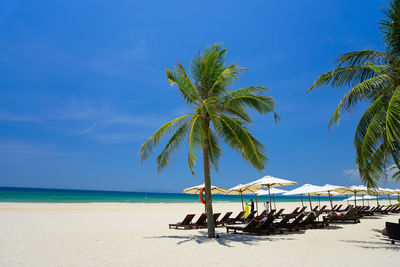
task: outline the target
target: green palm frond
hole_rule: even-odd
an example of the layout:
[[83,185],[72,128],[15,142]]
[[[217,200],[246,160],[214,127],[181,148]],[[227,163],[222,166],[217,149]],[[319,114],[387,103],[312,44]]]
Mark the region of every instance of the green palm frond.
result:
[[161,170],[168,166],[170,159],[171,154],[177,150],[187,134],[190,128],[190,121],[186,121],[182,126],[177,129],[168,142],[164,149],[158,157],[157,155],[156,161],[158,165],[158,172],[161,172]]
[[390,2],[389,3],[389,7],[384,10],[384,13],[387,19],[382,20],[380,29],[382,30],[384,38],[386,45],[386,50],[392,55],[396,57],[400,56],[400,0],[395,0]]
[[219,134],[223,137],[225,142],[226,142],[235,150],[242,153],[243,158],[245,159],[253,166],[257,169],[260,170],[264,169],[264,164],[268,161],[264,154],[264,146],[253,137],[247,130],[239,119],[231,118],[225,115],[221,114],[219,117],[221,122],[221,126],[219,130]]
[[385,52],[370,50],[363,50],[359,51],[355,51],[343,54],[338,57],[337,56],[336,62],[339,66],[343,67],[369,64],[378,65],[387,65],[390,61],[392,59],[391,55]]
[[400,86],[398,86],[394,92],[390,100],[387,110],[386,119],[386,123],[385,127],[386,131],[386,135],[389,145],[393,148],[394,143],[399,141],[400,139]]
[[215,170],[218,171],[218,163],[222,153],[222,151],[219,145],[217,136],[215,135],[213,131],[210,131],[209,139],[210,145],[210,161],[212,164]]
[[199,97],[192,83],[188,77],[187,76],[181,64],[177,63],[175,70],[173,70],[165,69],[168,81],[169,82],[171,86],[176,85],[177,85],[178,89],[182,96],[188,103],[192,104],[196,104],[199,99]]
[[197,158],[197,154],[201,146],[202,137],[201,139],[203,123],[202,124],[201,115],[195,115],[192,119],[190,131],[189,136],[189,141],[188,146],[189,150],[188,155],[188,162],[190,170],[194,175],[194,166],[196,162]]
[[331,120],[329,124],[329,128],[340,120],[342,112],[350,112],[354,110],[356,105],[361,101],[371,100],[375,97],[376,91],[381,89],[385,87],[389,84],[394,83],[390,76],[391,75],[383,74],[378,76],[371,78],[358,84],[347,92],[343,98],[340,101],[332,116]]
[[400,152],[400,0],[392,0],[385,11],[386,19],[381,22],[381,29],[386,48],[384,52],[378,51],[366,50],[350,52],[339,56],[336,60],[336,68],[320,76],[310,87],[308,92],[318,87],[351,87],[339,103],[335,110],[329,123],[329,127],[340,120],[341,114],[345,112],[352,112],[360,102],[366,102],[369,106],[364,113],[357,126],[354,141],[356,152],[356,160],[362,180],[365,184],[373,186],[386,176],[386,165],[394,163],[399,166]]
[[384,65],[374,65],[360,65],[343,67],[339,67],[320,76],[311,86],[308,91],[309,92],[314,89],[318,87],[324,87],[328,86],[333,87],[341,87],[346,86],[353,87],[360,83],[378,75],[384,74],[390,72],[391,68]]
[[142,161],[147,159],[151,154],[154,147],[158,145],[161,139],[164,135],[169,133],[175,129],[175,128],[179,127],[188,120],[189,116],[190,115],[184,115],[170,121],[159,128],[148,140],[143,143],[140,149],[139,156]]

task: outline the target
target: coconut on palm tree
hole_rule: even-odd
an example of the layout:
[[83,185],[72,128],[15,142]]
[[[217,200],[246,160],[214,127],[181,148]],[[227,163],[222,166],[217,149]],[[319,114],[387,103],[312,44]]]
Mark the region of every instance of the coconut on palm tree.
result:
[[[262,114],[274,111],[274,100],[270,97],[262,95],[268,88],[260,86],[251,86],[231,91],[234,81],[239,77],[239,73],[244,69],[239,67],[235,64],[228,66],[225,62],[225,57],[227,50],[217,44],[211,47],[207,47],[203,53],[193,58],[190,64],[190,70],[188,74],[181,63],[177,63],[173,70],[166,69],[167,81],[172,85],[176,85],[185,102],[190,106],[191,112],[171,120],[159,128],[141,147],[139,157],[143,160],[147,159],[151,154],[154,147],[158,145],[163,135],[172,134],[165,147],[156,159],[159,171],[168,166],[171,154],[177,150],[179,146],[184,140],[188,140],[188,165],[194,176],[194,167],[200,148],[203,153],[204,176],[206,207],[208,226],[208,237],[215,237],[211,192],[210,169],[212,165],[216,170],[221,153],[219,139],[226,143],[236,151],[241,153],[243,158],[258,170],[263,170],[267,161],[264,151],[264,146],[253,136],[248,132],[248,126],[252,121],[247,109],[252,109]],[[279,118],[275,113],[275,119]]]
[[393,0],[384,12],[386,17],[381,23],[381,31],[385,47],[384,51],[363,50],[351,52],[341,55],[337,59],[337,65],[335,69],[321,75],[310,88],[309,92],[315,88],[328,86],[335,87],[347,87],[351,88],[340,101],[331,119],[329,126],[338,122],[342,113],[354,111],[360,102],[367,102],[369,105],[358,123],[354,139],[354,144],[356,151],[356,160],[361,178],[367,186],[374,187],[386,174],[387,167],[394,164],[399,168],[400,150],[400,0]]

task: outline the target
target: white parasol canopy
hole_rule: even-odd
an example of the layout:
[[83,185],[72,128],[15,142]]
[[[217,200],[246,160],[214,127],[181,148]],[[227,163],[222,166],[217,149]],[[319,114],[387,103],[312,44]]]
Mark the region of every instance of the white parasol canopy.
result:
[[359,200],[371,200],[376,199],[376,196],[368,195],[365,195],[361,196],[352,196],[348,198],[343,200],[344,201],[353,201],[354,199]]
[[[334,191],[339,193],[343,195],[348,194],[361,195],[369,194],[370,193],[374,192],[374,190],[366,187],[366,186],[361,185],[355,186],[357,185],[354,185],[350,187],[343,187],[335,189]],[[354,201],[356,207],[356,198],[354,198]]]
[[271,187],[270,192],[269,192],[266,190],[261,189],[261,190],[256,191],[255,193],[260,196],[263,195],[268,195],[269,193],[273,194],[281,194],[289,191],[285,190],[284,190],[276,188],[272,188]]
[[323,191],[322,187],[320,186],[313,185],[309,184],[305,184],[293,190],[292,190],[285,193],[282,195],[300,195],[307,194],[309,198],[310,208],[311,209],[312,209],[311,196],[312,193],[320,192]]
[[319,200],[319,196],[321,195],[325,196],[327,195],[329,196],[330,206],[331,204],[331,209],[333,209],[332,198],[331,196],[333,195],[337,195],[340,194],[332,190],[334,190],[340,188],[342,188],[342,186],[338,186],[327,184],[325,184],[325,185],[321,187],[324,191],[319,192],[311,193],[313,195],[317,195]]
[[[191,194],[199,194],[201,189],[204,189],[206,185],[202,184],[197,186],[187,188],[183,190],[184,193]],[[227,193],[227,190],[223,188],[215,186],[211,186],[211,193],[214,194],[219,194],[217,193],[224,194],[226,191]]]
[[268,175],[261,178],[250,183],[248,184],[251,185],[259,187],[257,188],[259,189],[264,188],[268,188],[269,193],[269,197],[270,209],[272,210],[271,196],[271,192],[270,191],[271,187],[279,187],[283,186],[294,185],[298,183],[296,182]]
[[241,184],[234,186],[236,187],[231,188],[224,193],[224,194],[231,195],[241,195],[242,209],[244,210],[243,198],[243,194],[255,193],[255,192],[259,190],[259,187],[256,185],[251,185],[250,183],[248,184]]
[[[284,190],[276,188],[270,188],[270,190],[269,191],[265,190],[257,190],[259,191],[255,192],[256,196],[256,198],[258,194],[259,196],[272,194],[273,195],[274,207],[276,210],[275,194],[281,194],[287,192],[287,190]],[[258,205],[258,201],[257,204]],[[256,207],[258,208],[258,206]],[[256,199],[257,201],[257,198]]]

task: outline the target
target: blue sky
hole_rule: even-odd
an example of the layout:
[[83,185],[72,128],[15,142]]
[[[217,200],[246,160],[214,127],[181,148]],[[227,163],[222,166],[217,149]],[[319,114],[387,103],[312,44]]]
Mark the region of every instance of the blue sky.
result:
[[[256,179],[267,174],[294,180],[300,183],[351,185],[360,183],[355,172],[353,142],[354,130],[360,114],[344,117],[339,126],[328,131],[328,122],[333,111],[346,89],[322,89],[306,95],[306,90],[318,75],[333,68],[334,57],[349,51],[367,49],[383,50],[378,28],[378,21],[383,18],[382,9],[388,1],[348,1],[344,0],[330,1],[311,0],[297,1],[112,1],[32,1],[2,0],[0,6],[0,186],[115,190],[180,192],[183,188],[202,183],[202,164],[198,161],[196,176],[192,176],[187,166],[185,146],[181,148],[168,169],[158,175],[153,157],[142,165],[138,158],[138,151],[142,142],[163,123],[188,110],[175,88],[168,85],[163,68],[172,67],[179,59],[186,67],[192,57],[207,45],[221,42],[228,50],[227,62],[250,68],[234,86],[262,85],[271,89],[282,123],[275,125],[271,115],[254,116],[253,134],[266,145],[270,162],[261,174],[242,161],[241,157],[226,147],[220,163],[220,173],[212,173],[213,184],[229,187]],[[384,185],[399,187],[391,181]]]

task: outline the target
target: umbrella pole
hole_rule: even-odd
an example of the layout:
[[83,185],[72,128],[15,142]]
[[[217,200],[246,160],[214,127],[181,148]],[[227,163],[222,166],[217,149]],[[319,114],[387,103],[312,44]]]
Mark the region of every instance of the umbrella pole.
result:
[[257,194],[255,194],[256,201],[256,205],[257,211],[256,210],[257,213],[257,217],[258,215],[258,203]]
[[379,206],[379,194],[376,194],[377,198],[377,206]]
[[356,191],[354,192],[355,200],[354,198],[355,207],[357,207],[356,200]]
[[349,205],[348,195],[344,195],[346,196],[347,204]]
[[302,194],[300,194],[301,197],[302,207],[304,207],[303,201]]
[[270,211],[272,210],[271,196],[270,193],[270,186],[268,186],[269,197]]
[[312,210],[312,206],[310,193],[308,193],[309,201],[310,207],[311,212]]
[[370,204],[369,200],[367,200],[368,204],[369,207],[370,205]]
[[362,200],[363,206],[364,208],[364,195],[362,195]]
[[330,191],[328,191],[329,198],[331,207],[331,211],[333,208],[332,202],[332,198],[330,192]]
[[319,208],[321,208],[320,199],[320,195],[318,194],[318,195]]
[[244,211],[243,197],[242,192],[240,192],[241,194],[242,210]]
[[390,193],[389,195],[388,193],[389,204],[391,205]]
[[276,211],[276,203],[275,198],[275,194],[273,194],[274,208]]

